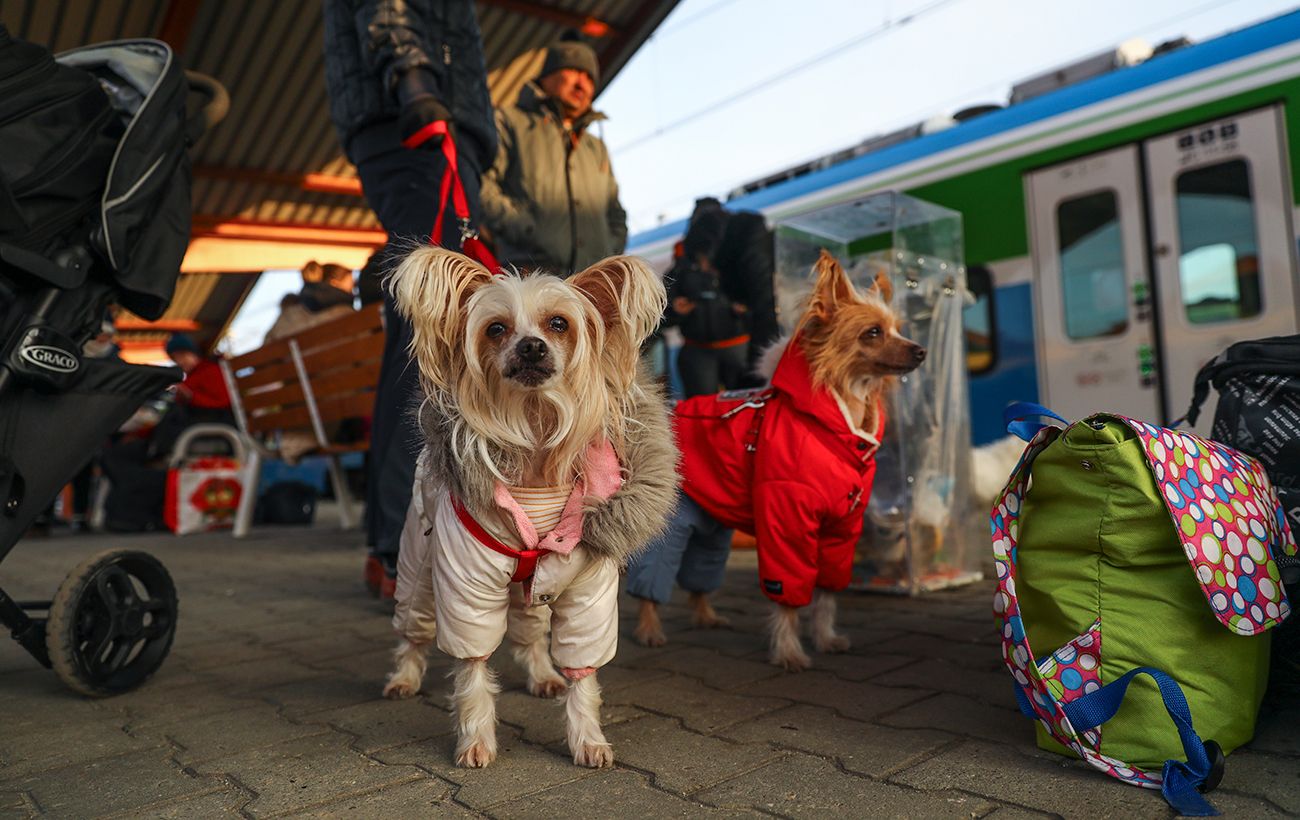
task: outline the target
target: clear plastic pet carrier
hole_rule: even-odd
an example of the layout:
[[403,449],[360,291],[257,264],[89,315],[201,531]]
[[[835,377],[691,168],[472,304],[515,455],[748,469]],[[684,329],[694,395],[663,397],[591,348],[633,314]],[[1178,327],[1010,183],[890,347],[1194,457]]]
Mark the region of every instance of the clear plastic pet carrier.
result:
[[967,303],[961,214],[900,193],[885,192],[776,221],[776,283],[778,312],[787,330],[798,318],[811,288],[810,269],[823,247],[839,258],[855,285],[865,291],[879,272],[888,273],[894,285],[893,307],[901,315],[903,334],[928,348],[927,359],[920,369],[901,377],[888,400],[886,433],[877,457],[877,472],[855,565],[853,588],[911,594],[979,580],[985,533],[970,526],[975,516],[969,492],[970,433],[962,313]]

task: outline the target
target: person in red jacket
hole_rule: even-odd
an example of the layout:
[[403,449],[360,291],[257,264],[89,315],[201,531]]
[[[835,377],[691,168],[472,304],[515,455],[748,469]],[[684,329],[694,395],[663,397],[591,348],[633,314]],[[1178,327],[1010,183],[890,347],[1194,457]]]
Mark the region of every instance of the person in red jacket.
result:
[[168,355],[185,374],[184,380],[176,389],[176,402],[190,409],[191,424],[210,421],[231,422],[231,400],[223,373],[217,361],[202,356],[194,342],[187,336],[175,333],[166,344],[165,350]]
[[186,336],[175,333],[164,346],[167,354],[185,373],[184,381],[175,388],[174,400],[159,422],[146,437],[127,436],[105,450],[100,463],[111,484],[105,510],[108,530],[124,532],[162,528],[162,510],[166,477],[166,462],[176,441],[186,428],[201,423],[221,423],[235,426],[230,396],[218,361],[202,356],[193,340]]

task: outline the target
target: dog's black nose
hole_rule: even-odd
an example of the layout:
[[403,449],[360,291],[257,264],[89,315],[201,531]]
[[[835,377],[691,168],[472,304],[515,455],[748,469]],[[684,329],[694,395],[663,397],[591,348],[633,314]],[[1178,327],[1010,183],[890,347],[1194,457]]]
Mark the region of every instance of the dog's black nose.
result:
[[533,364],[541,361],[547,353],[547,347],[545,342],[541,339],[537,337],[526,337],[518,342],[516,349],[518,355],[523,361]]
[[921,364],[925,359],[927,355],[927,350],[923,347],[917,346],[913,354],[916,364]]

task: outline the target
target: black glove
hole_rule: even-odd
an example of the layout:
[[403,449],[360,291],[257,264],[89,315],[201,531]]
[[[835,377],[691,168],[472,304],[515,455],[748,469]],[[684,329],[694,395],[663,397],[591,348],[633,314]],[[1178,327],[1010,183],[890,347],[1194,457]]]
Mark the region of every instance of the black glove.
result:
[[[423,95],[410,100],[403,105],[399,118],[399,126],[401,137],[404,142],[433,122],[442,121],[447,122],[448,132],[452,134],[451,114],[445,106],[431,95]],[[440,140],[435,137],[425,141],[416,147],[436,148]]]

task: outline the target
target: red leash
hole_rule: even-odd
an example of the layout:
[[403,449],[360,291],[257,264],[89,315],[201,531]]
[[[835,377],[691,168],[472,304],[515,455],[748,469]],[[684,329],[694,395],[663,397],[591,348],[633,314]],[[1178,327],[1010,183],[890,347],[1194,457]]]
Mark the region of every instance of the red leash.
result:
[[442,136],[441,149],[446,162],[446,168],[440,184],[439,205],[431,236],[432,241],[436,244],[442,243],[444,219],[448,197],[451,197],[453,208],[460,225],[462,252],[496,274],[500,269],[500,264],[472,227],[467,197],[459,174],[456,148],[445,120],[430,122],[402,142],[407,149],[416,149],[435,136]]

